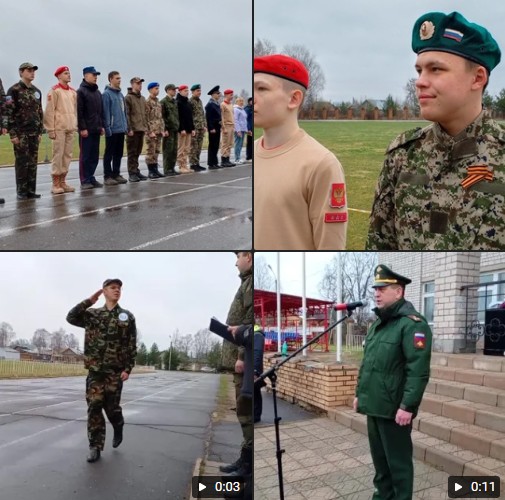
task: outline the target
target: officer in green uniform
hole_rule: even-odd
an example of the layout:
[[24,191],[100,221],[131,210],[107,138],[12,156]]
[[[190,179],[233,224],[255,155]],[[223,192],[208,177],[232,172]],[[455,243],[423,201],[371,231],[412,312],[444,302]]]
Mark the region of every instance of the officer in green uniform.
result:
[[412,421],[416,416],[429,378],[431,354],[432,334],[425,318],[416,311],[411,303],[404,299],[405,287],[412,281],[394,272],[384,265],[379,265],[375,270],[374,288],[376,307],[374,311],[378,318],[372,325],[366,337],[363,361],[359,372],[354,409],[360,413],[367,415],[368,436],[375,470],[373,500],[411,500],[413,492],[413,449],[411,437]]
[[414,25],[412,35],[412,49],[417,54],[416,67],[419,76],[416,82],[416,90],[422,117],[434,123],[425,127],[407,131],[395,139],[388,147],[383,167],[376,188],[366,248],[372,250],[505,250],[505,131],[483,107],[483,93],[488,83],[491,72],[500,63],[501,53],[498,44],[485,28],[470,22],[457,12],[449,13],[431,12],[420,17]]
[[[235,367],[234,382],[236,390],[236,400],[237,416],[242,429],[243,439],[240,458],[232,464],[220,467],[220,471],[239,476],[247,476],[252,473],[253,437],[253,403],[252,398],[244,396],[241,392],[244,376],[244,362],[245,348],[239,347],[238,357]],[[230,308],[226,322],[231,327],[230,332],[235,333],[240,325],[253,325],[254,321],[253,304],[253,271],[252,267],[253,259],[252,252],[235,252],[237,256],[236,266],[240,272],[241,283]]]
[[[102,411],[103,409],[114,429],[113,447],[117,448],[122,442],[124,421],[120,401],[123,382],[127,380],[135,363],[136,351],[136,326],[133,314],[119,306],[118,302],[121,295],[122,282],[118,279],[107,279],[103,284],[103,288],[94,293],[90,298],[83,301],[70,310],[66,320],[71,324],[85,329],[84,363],[89,372],[86,382],[86,398],[88,406],[88,435],[90,451],[87,458],[87,462],[97,462],[103,449],[105,438],[105,421]],[[106,302],[102,308],[90,308],[103,292]]]

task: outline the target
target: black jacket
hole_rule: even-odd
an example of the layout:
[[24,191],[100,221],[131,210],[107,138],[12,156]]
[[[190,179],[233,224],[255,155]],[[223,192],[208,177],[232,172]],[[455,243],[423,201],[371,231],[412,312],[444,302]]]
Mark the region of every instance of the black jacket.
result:
[[176,99],[177,101],[179,116],[179,132],[184,131],[191,133],[195,129],[193,119],[192,112],[192,108],[188,98],[178,94]]
[[207,123],[207,127],[209,131],[211,130],[220,129],[221,125],[221,112],[220,105],[211,98],[205,107],[206,117]]
[[90,133],[99,133],[103,127],[102,104],[102,96],[96,84],[91,84],[83,80],[77,92],[77,103],[78,125],[79,131],[86,130]]

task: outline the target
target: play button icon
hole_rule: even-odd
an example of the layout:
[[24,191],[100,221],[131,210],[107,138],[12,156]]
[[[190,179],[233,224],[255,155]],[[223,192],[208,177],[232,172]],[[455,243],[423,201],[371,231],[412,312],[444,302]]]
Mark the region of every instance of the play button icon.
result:
[[203,485],[205,484],[199,483],[198,488],[199,486],[199,491],[201,491],[207,488],[207,486]]
[[454,491],[458,491],[464,487],[460,485],[461,484],[455,483],[454,486]]

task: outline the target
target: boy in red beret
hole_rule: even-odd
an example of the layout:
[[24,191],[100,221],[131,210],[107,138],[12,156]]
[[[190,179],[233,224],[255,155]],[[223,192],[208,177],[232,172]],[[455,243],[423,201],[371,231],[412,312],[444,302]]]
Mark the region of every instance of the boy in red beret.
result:
[[334,155],[299,127],[298,117],[309,83],[309,73],[300,61],[283,55],[272,55],[254,58],[254,123],[263,129],[263,135],[255,142],[254,209],[254,249],[259,250],[345,250],[347,223],[347,210],[345,182],[342,166]]
[[53,182],[51,190],[52,194],[60,194],[68,192],[74,192],[75,188],[66,183],[66,178],[72,158],[74,134],[77,129],[77,93],[69,84],[71,80],[70,72],[68,66],[62,66],[55,70],[54,76],[58,79],[58,83],[52,87],[48,94],[46,107],[44,115],[44,125],[49,137],[53,142],[53,155],[51,173]]

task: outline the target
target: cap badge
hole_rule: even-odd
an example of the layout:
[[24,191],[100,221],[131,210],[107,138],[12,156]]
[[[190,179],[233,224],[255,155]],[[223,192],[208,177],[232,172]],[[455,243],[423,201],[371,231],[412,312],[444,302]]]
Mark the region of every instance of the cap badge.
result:
[[432,38],[435,32],[435,28],[434,24],[430,21],[424,21],[420,28],[420,39],[423,40],[428,40],[428,39]]

